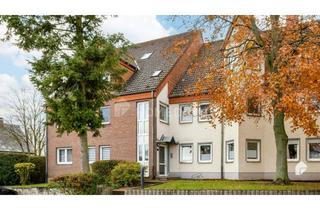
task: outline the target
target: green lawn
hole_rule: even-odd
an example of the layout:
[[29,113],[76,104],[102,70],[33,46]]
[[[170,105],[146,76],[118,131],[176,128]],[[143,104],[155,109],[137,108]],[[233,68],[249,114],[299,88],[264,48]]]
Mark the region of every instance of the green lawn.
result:
[[172,189],[195,190],[207,190],[211,189],[216,190],[320,190],[320,182],[293,182],[289,185],[275,185],[270,181],[250,181],[228,180],[171,180],[166,183],[161,184],[148,187],[147,189]]
[[48,187],[48,183],[39,183],[41,184],[37,184],[23,185],[19,185],[9,186],[7,187],[18,188],[27,188],[42,187]]

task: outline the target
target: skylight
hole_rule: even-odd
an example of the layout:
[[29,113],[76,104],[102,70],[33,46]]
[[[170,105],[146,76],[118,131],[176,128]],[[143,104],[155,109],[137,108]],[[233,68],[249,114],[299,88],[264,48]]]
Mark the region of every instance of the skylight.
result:
[[152,75],[152,77],[154,77],[158,76],[161,72],[161,70],[157,70],[159,71],[155,71]]
[[147,52],[149,53],[145,53],[140,59],[144,60],[142,59],[148,59],[152,54],[152,52]]

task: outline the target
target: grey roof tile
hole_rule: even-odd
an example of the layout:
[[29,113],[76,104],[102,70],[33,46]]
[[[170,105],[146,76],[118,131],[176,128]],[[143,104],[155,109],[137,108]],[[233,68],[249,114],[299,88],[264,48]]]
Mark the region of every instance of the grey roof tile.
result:
[[[136,44],[128,50],[128,54],[134,58],[137,62],[139,68],[126,83],[123,89],[119,95],[126,95],[138,93],[148,92],[156,89],[160,83],[166,76],[170,71],[180,56],[181,53],[186,49],[192,38],[194,31],[176,35],[162,38],[141,43]],[[180,46],[181,48],[178,52],[172,49],[175,44],[181,40],[188,40]],[[146,59],[140,59],[144,54],[152,52],[151,56]],[[160,75],[152,78],[152,74],[156,71],[161,71]]]
[[203,63],[207,61],[208,61],[208,57],[209,55],[212,59],[212,64],[214,65],[218,65],[220,64],[222,59],[222,55],[220,50],[223,43],[223,40],[218,40],[220,41],[216,41],[204,44],[201,48],[199,52],[198,56],[194,61],[189,67],[189,68],[185,73],[182,78],[177,84],[170,95],[170,97],[179,97],[188,95],[192,95],[194,88],[195,83],[205,77],[208,73],[210,71],[209,68],[204,67]]

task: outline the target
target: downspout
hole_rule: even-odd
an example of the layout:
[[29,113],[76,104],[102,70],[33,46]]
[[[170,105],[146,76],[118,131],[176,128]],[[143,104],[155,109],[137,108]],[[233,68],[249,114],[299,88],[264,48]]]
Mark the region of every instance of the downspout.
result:
[[48,117],[47,110],[45,115],[46,117],[46,144],[45,149],[46,147],[45,152],[45,157],[46,161],[45,172],[45,182],[48,183],[48,127],[47,118],[48,120],[47,115]]
[[156,99],[154,95],[154,91],[152,90],[151,94],[152,94],[152,128],[152,133],[153,145],[152,149],[153,157],[153,171],[152,178],[155,178],[157,173],[157,147],[156,143],[157,137],[156,122]]
[[225,155],[224,150],[224,123],[222,120],[221,125],[221,179],[224,179],[224,159]]

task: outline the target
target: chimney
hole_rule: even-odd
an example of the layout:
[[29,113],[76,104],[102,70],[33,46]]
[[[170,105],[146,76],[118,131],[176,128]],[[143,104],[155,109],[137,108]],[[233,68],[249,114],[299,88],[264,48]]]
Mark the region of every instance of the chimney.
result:
[[3,117],[0,117],[0,128],[4,127],[4,121]]

